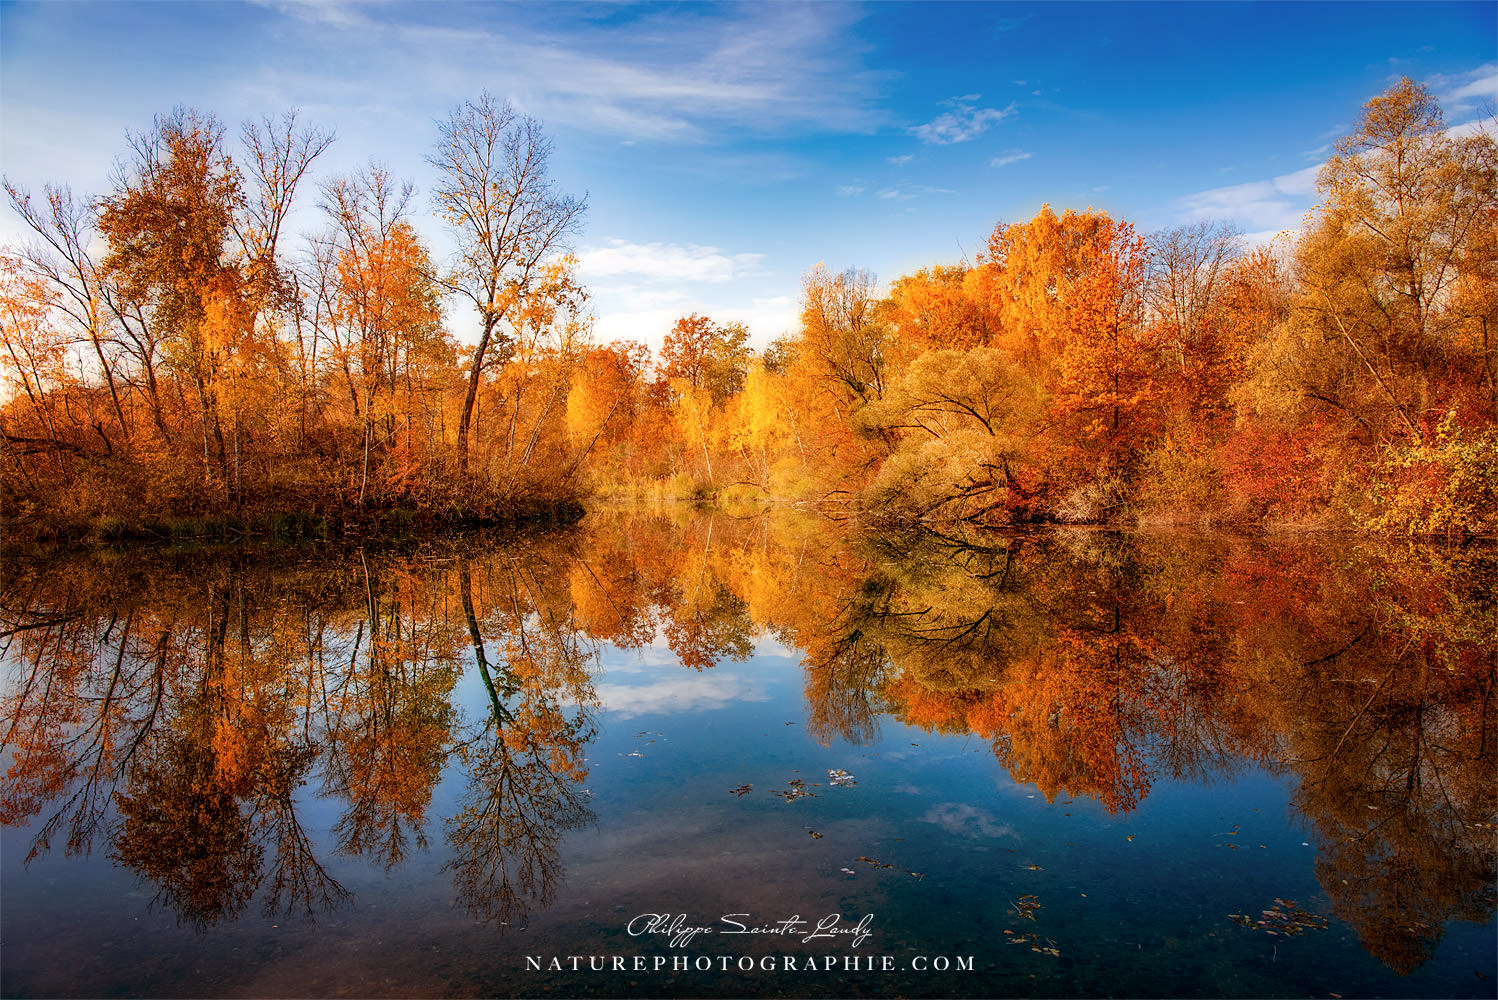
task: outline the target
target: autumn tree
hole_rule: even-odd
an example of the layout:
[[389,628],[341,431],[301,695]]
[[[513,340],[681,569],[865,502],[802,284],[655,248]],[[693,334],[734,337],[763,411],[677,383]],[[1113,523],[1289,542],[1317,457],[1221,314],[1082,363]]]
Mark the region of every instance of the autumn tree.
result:
[[243,199],[241,178],[224,149],[224,128],[213,116],[179,108],[170,115],[158,118],[152,132],[131,136],[133,162],[122,168],[114,194],[102,201],[97,225],[111,246],[103,266],[119,279],[124,296],[146,304],[150,319],[169,342],[171,363],[186,374],[197,396],[205,483],[212,481],[215,461],[222,470],[226,456],[219,397],[223,366],[240,339],[249,333],[243,274],[232,253],[233,221]]
[[247,191],[235,227],[246,258],[249,283],[263,306],[290,308],[295,305],[295,288],[279,254],[281,235],[298,190],[315,160],[334,142],[334,133],[300,121],[297,111],[291,111],[274,118],[270,115],[243,124],[240,134]]
[[412,189],[410,183],[398,184],[384,168],[372,166],[358,173],[330,180],[323,186],[323,209],[331,225],[323,246],[323,266],[330,269],[329,335],[334,359],[345,382],[354,417],[361,425],[361,468],[358,498],[362,506],[369,484],[372,452],[394,443],[398,423],[410,426],[413,406],[426,395],[425,370],[450,358],[452,352],[440,327],[440,308],[427,251],[405,217]]
[[706,390],[715,405],[721,406],[727,399],[742,390],[752,353],[748,345],[748,328],[742,323],[718,324],[706,316],[694,313],[678,319],[665,338],[659,361],[661,377],[668,380],[682,379],[694,389]]
[[963,350],[990,345],[998,333],[998,318],[980,293],[975,270],[963,264],[933,266],[899,278],[891,285],[888,295],[880,304],[880,315],[901,339],[928,349],[952,349]]
[[863,405],[881,397],[885,391],[893,344],[888,329],[877,315],[874,279],[868,272],[851,269],[834,274],[820,263],[803,276],[800,342],[797,350],[814,378]]
[[889,516],[911,520],[932,519],[1001,521],[1030,519],[1038,485],[1026,465],[1044,394],[1028,374],[1000,350],[981,347],[970,351],[928,351],[917,358],[880,403],[870,407],[864,415],[901,442],[864,495],[873,507]]
[[1152,234],[1148,239],[1150,252],[1145,289],[1147,320],[1151,325],[1162,375],[1172,375],[1177,405],[1191,412],[1220,403],[1228,387],[1241,372],[1241,343],[1224,312],[1224,300],[1233,287],[1233,271],[1243,253],[1238,233],[1231,225],[1203,220]]
[[1490,425],[1498,414],[1492,363],[1493,300],[1468,296],[1472,280],[1494,272],[1492,222],[1498,210],[1498,145],[1490,133],[1478,129],[1460,137],[1448,134],[1440,107],[1428,89],[1406,78],[1367,103],[1353,133],[1340,140],[1317,181],[1324,201],[1298,251],[1299,287],[1295,332],[1300,358],[1287,373],[1309,408],[1327,410],[1337,421],[1352,424],[1370,443],[1426,437],[1449,409],[1457,408],[1463,423]]
[[62,438],[56,393],[69,378],[66,366],[67,342],[51,320],[54,300],[46,283],[29,273],[22,259],[0,255],[0,367],[0,385],[13,397],[26,399],[28,412],[24,417],[13,410],[1,432],[11,455],[72,451],[78,446]]
[[[589,347],[583,354],[574,372],[566,403],[566,422],[576,450],[574,465],[585,463],[602,439],[604,452],[628,443],[630,425],[644,405],[645,372],[649,364],[649,347],[637,342],[617,341],[610,344]],[[616,475],[623,471],[616,463],[608,471]],[[616,462],[625,456],[610,455]]]
[[123,408],[127,375],[118,369],[128,363],[130,346],[142,372],[156,427],[164,443],[172,437],[166,427],[156,377],[157,348],[151,330],[139,318],[139,312],[124,301],[95,254],[94,209],[65,187],[47,186],[40,204],[25,190],[8,182],[4,184],[13,209],[35,236],[31,244],[17,249],[14,257],[19,268],[41,283],[36,289],[55,311],[53,319],[70,328],[74,337],[87,341],[109,395],[111,410],[125,444],[133,436]]
[[982,265],[988,270],[984,283],[1002,322],[998,344],[1045,388],[1049,397],[1048,430],[1060,446],[1052,455],[1048,477],[1067,490],[1060,514],[1066,519],[1097,520],[1121,506],[1129,489],[1134,458],[1156,429],[1158,390],[1152,334],[1144,322],[1143,293],[1147,247],[1129,225],[1095,212],[1055,214],[1047,205],[1028,223],[995,227]]
[[458,246],[457,256],[441,279],[448,291],[471,303],[478,313],[479,333],[469,363],[467,385],[458,423],[457,455],[460,474],[468,474],[470,430],[482,376],[490,364],[506,364],[514,337],[506,328],[537,291],[538,272],[549,259],[566,251],[568,241],[580,228],[586,200],[557,192],[548,171],[552,147],[537,120],[517,113],[510,104],[484,93],[475,101],[464,102],[439,124],[439,140],[427,161],[440,172],[432,195],[438,213],[452,230]]

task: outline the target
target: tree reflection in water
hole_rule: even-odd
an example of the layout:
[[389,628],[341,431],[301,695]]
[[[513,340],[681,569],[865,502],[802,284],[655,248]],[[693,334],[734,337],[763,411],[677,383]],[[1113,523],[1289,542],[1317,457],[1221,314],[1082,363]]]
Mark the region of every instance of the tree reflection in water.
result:
[[[127,555],[12,562],[0,593],[0,631],[8,644],[3,746],[14,755],[0,807],[5,824],[36,821],[34,850],[87,851],[97,842],[144,877],[185,921],[206,925],[241,913],[257,895],[270,908],[315,914],[347,899],[298,817],[298,800],[317,791],[340,805],[329,850],[391,870],[428,845],[434,787],[449,767],[462,776],[459,803],[441,822],[458,899],[476,916],[507,926],[553,898],[564,877],[561,848],[566,832],[589,823],[586,755],[600,709],[594,686],[600,647],[662,645],[692,671],[747,657],[766,631],[800,654],[808,725],[815,740],[876,743],[882,719],[986,740],[999,766],[1048,797],[1088,795],[1114,813],[1136,809],[1160,780],[1204,780],[1255,766],[1294,780],[1293,806],[1317,840],[1319,881],[1370,952],[1401,974],[1429,959],[1448,920],[1489,920],[1495,906],[1495,557],[1491,551],[1423,552],[1255,540],[1099,533],[858,535],[816,519],[672,514],[592,516],[571,532],[431,545],[413,552],[345,552],[297,558]],[[455,706],[456,685],[468,671],[485,692],[484,711],[469,719]]]

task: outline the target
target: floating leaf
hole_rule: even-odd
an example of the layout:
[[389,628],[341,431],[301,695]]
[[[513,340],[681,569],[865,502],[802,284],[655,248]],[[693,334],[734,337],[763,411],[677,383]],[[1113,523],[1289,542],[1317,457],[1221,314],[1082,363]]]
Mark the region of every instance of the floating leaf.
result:
[[749,793],[752,789],[752,784],[746,783],[729,790],[731,793],[741,797]]
[[1300,908],[1294,901],[1275,898],[1276,907],[1261,910],[1261,917],[1256,919],[1240,914],[1229,914],[1229,919],[1243,926],[1260,930],[1268,935],[1293,937],[1312,929],[1325,929],[1329,924],[1327,918]]
[[808,791],[807,784],[804,780],[798,778],[788,781],[789,791],[772,790],[772,794],[779,796],[788,801],[807,796],[815,796],[814,792]]
[[829,769],[827,773],[832,785],[837,786],[851,786],[857,783],[855,777],[849,772],[843,769],[838,768],[836,769]]

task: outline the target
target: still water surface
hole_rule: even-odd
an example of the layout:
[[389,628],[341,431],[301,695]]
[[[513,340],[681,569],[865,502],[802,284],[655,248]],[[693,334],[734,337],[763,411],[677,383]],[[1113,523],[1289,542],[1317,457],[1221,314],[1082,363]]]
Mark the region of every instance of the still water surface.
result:
[[1495,651],[1495,554],[1165,535],[860,535],[825,521],[781,515],[741,518],[678,511],[594,514],[573,530],[374,549],[9,558],[0,595],[4,753],[0,991],[9,996],[819,995],[1277,997],[1494,997],[1495,970]]

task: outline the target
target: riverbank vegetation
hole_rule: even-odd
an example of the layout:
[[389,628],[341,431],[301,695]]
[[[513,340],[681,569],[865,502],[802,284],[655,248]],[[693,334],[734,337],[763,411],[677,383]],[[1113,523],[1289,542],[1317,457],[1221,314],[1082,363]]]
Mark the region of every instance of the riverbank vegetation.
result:
[[[1447,129],[1432,95],[1407,79],[1371,101],[1319,174],[1320,203],[1299,233],[1253,248],[1228,226],[1205,221],[1147,235],[1100,212],[1044,209],[1026,222],[996,225],[977,260],[928,266],[880,288],[867,272],[814,267],[802,278],[800,326],[755,352],[743,326],[695,314],[677,320],[657,357],[643,343],[595,343],[570,244],[585,206],[551,187],[540,126],[486,97],[458,109],[440,131],[436,208],[459,251],[437,263],[412,223],[411,189],[377,166],[321,183],[322,234],[291,255],[279,235],[301,181],[331,137],[290,117],[246,126],[236,163],[214,118],[180,110],[135,138],[113,194],[91,202],[50,187],[40,199],[7,184],[12,202],[38,238],[0,260],[6,403],[0,417],[0,498],[9,524],[136,525],[159,518],[311,516],[326,524],[458,524],[578,510],[584,496],[777,499],[823,504],[885,522],[1295,524],[1456,539],[1498,531],[1498,154],[1491,128]],[[458,316],[480,327],[471,345],[452,332]]]
[[[320,534],[427,524],[462,526],[579,512],[574,459],[558,418],[589,327],[569,245],[584,211],[583,201],[555,192],[546,171],[550,147],[538,124],[485,97],[454,110],[430,159],[440,178],[432,200],[455,248],[453,260],[437,262],[414,226],[413,188],[376,164],[322,181],[316,193],[320,229],[293,253],[284,232],[313,167],[334,137],[291,116],[246,124],[232,159],[225,129],[213,116],[179,108],[130,141],[111,194],[93,200],[50,185],[38,196],[6,180],[10,203],[32,232],[31,242],[0,257],[0,313],[6,394],[0,425],[0,493],[11,532],[167,535],[277,531],[287,523]],[[451,324],[477,321],[477,344],[460,344]]]

